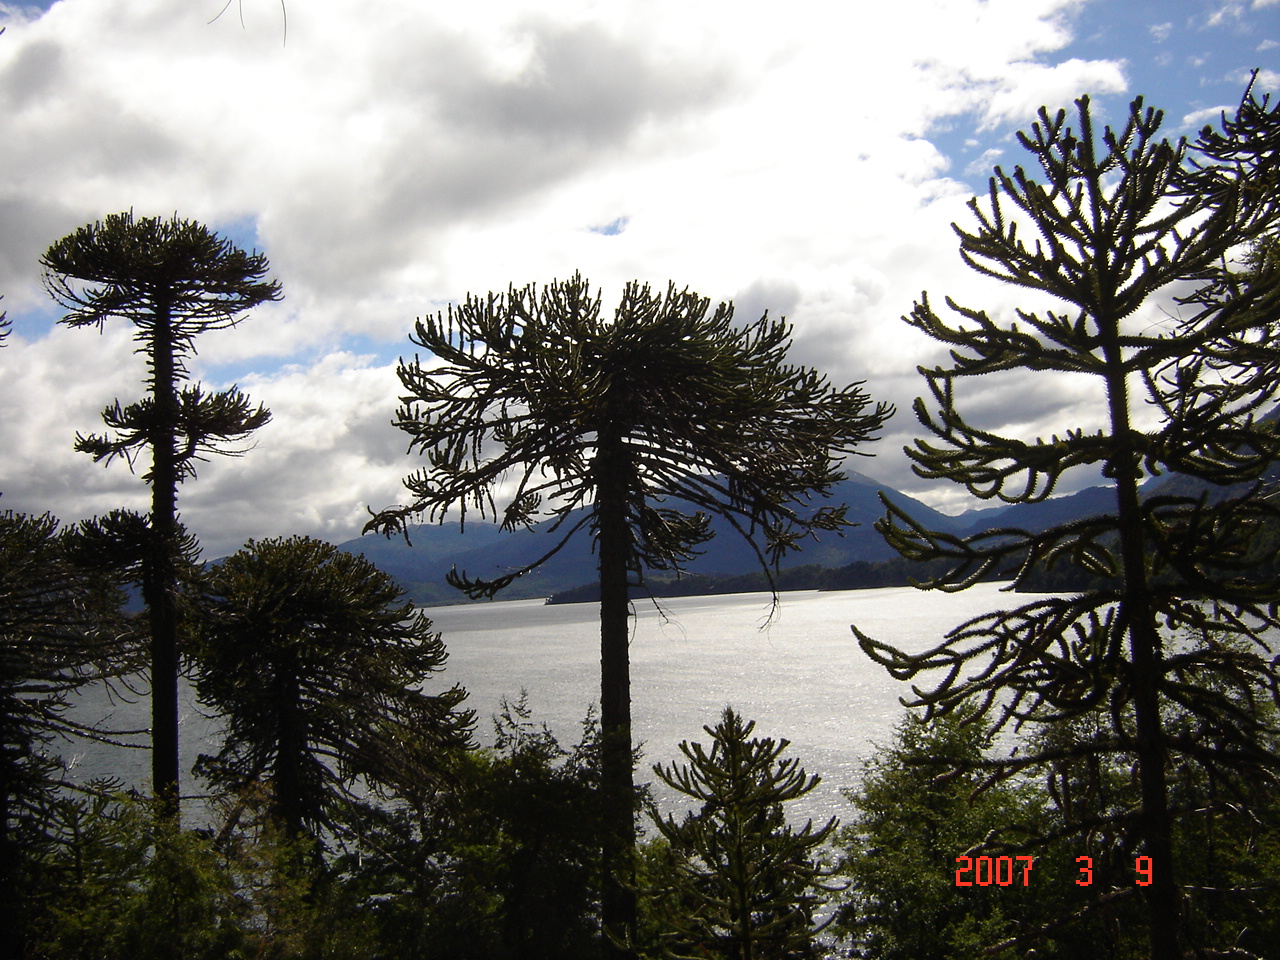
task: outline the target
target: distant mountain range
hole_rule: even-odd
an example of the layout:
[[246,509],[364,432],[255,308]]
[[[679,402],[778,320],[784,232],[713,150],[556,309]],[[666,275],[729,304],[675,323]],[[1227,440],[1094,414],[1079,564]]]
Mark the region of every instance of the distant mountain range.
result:
[[[857,526],[804,543],[803,549],[784,558],[783,571],[804,567],[836,571],[854,565],[860,569],[898,559],[872,526],[884,513],[881,492],[928,529],[962,535],[998,527],[1015,527],[1036,532],[1071,519],[1114,511],[1114,491],[1098,486],[1035,504],[1017,504],[969,511],[950,517],[903,493],[857,472],[835,486],[829,499],[813,505],[846,504],[847,518]],[[468,521],[463,529],[456,523],[410,527],[411,546],[404,539],[367,536],[339,545],[345,551],[363,554],[402,584],[416,603],[427,605],[461,601],[464,595],[445,583],[445,576],[454,567],[472,577],[495,577],[535,561],[555,544],[554,534],[545,533],[549,521],[528,530],[504,532],[496,524]],[[731,581],[735,586],[720,584],[725,589],[752,589],[750,575],[760,570],[755,555],[742,537],[725,522],[713,517],[714,537],[685,569],[692,576],[679,592],[712,590],[716,581]],[[562,551],[534,572],[508,586],[499,596],[505,599],[547,597],[594,583],[597,574],[591,538],[582,530]],[[875,581],[905,579],[903,568],[893,564]],[[575,589],[575,598],[591,595]]]

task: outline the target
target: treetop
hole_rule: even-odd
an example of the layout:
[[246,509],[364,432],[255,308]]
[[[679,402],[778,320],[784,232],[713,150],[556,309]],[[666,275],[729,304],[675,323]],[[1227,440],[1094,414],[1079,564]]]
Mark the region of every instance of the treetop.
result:
[[[476,296],[417,322],[410,340],[443,362],[402,361],[397,371],[406,391],[394,420],[428,464],[404,480],[416,501],[375,515],[365,530],[404,531],[407,517],[424,513],[434,522],[456,507],[499,518],[508,529],[554,516],[557,527],[577,506],[595,507],[602,484],[622,479],[638,562],[669,570],[692,555],[692,548],[707,539],[707,514],[723,515],[746,537],[763,528],[772,562],[811,529],[836,529],[845,521],[839,508],[822,508],[811,518],[800,518],[793,504],[825,493],[840,477],[836,464],[871,438],[893,412],[891,405],[873,403],[857,382],[837,390],[817,370],[785,363],[792,327],[767,315],[744,327],[733,324],[733,307],[670,284],[662,295],[637,281],[628,284],[612,317],[602,316],[600,295],[577,273],[570,280]],[[656,505],[671,497],[707,513],[691,516]],[[560,543],[594,518],[590,510]]]
[[164,309],[188,334],[237,324],[243,312],[266,301],[282,299],[278,282],[264,280],[270,265],[262,253],[248,253],[196,221],[177,218],[138,217],[130,210],[81,227],[52,245],[41,258],[46,289],[68,313],[61,321],[71,326],[100,325],[113,315],[125,318],[144,328],[154,322],[157,309]]

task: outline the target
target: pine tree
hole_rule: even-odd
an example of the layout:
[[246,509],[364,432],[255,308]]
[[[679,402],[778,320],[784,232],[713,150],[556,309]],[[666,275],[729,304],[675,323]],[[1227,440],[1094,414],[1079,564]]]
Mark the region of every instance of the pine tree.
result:
[[[1095,133],[1088,97],[1077,101],[1078,128],[1069,127],[1066,111],[1045,111],[1019,142],[1034,157],[1036,172],[996,169],[987,199],[970,201],[977,227],[958,230],[962,260],[982,274],[1053,298],[1056,308],[1020,311],[1012,324],[948,300],[956,320],[939,317],[925,294],[906,321],[951,348],[950,363],[923,369],[935,411],[918,399],[915,413],[932,436],[908,450],[918,475],[961,483],[974,495],[1017,503],[1046,499],[1069,470],[1097,468],[1115,491],[1115,511],[1036,533],[1007,528],[964,538],[929,532],[892,505],[879,528],[904,557],[951,561],[951,570],[927,586],[959,591],[987,573],[1007,572],[1020,584],[1036,570],[1056,563],[1076,565],[1102,578],[1100,587],[1075,595],[1042,599],[962,623],[932,650],[910,655],[855,631],[865,651],[900,680],[941,669],[942,679],[913,691],[930,716],[969,706],[995,731],[1012,722],[1060,723],[1096,711],[1109,719],[1108,731],[1074,748],[1129,759],[1138,774],[1141,798],[1129,821],[1153,865],[1152,884],[1145,888],[1152,960],[1180,958],[1179,890],[1173,854],[1167,777],[1171,756],[1185,757],[1229,780],[1242,765],[1280,774],[1256,700],[1274,698],[1280,678],[1273,638],[1280,583],[1251,575],[1258,561],[1255,532],[1280,522],[1280,510],[1264,485],[1280,444],[1269,414],[1280,389],[1280,275],[1267,263],[1246,283],[1234,258],[1280,223],[1280,193],[1275,188],[1280,110],[1249,92],[1219,134],[1207,129],[1195,144],[1157,138],[1163,115],[1135,99],[1124,128]],[[1009,370],[1090,378],[1099,386],[1098,430],[1069,424],[1049,438],[1007,436],[966,420],[961,411],[966,383]],[[1194,493],[1141,497],[1142,478],[1175,473],[1200,482]],[[1165,705],[1191,714],[1210,739],[1179,738],[1161,719]],[[1051,761],[1047,749],[1019,752],[1005,772]]]
[[[642,584],[645,569],[679,569],[711,535],[708,516],[721,515],[750,542],[766,571],[811,530],[836,530],[845,522],[843,506],[803,511],[800,504],[838,481],[837,461],[873,436],[893,410],[874,405],[857,383],[836,390],[817,371],[785,363],[791,335],[787,323],[765,317],[746,327],[733,327],[733,305],[724,302],[709,315],[709,300],[671,285],[661,297],[637,282],[628,285],[612,320],[602,319],[600,299],[578,275],[567,281],[467,299],[463,305],[416,324],[412,340],[439,359],[440,364],[404,363],[397,370],[407,393],[395,419],[429,464],[405,480],[415,503],[378,513],[365,529],[404,531],[410,515],[441,521],[455,507],[499,518],[507,530],[550,516],[558,541],[539,562],[487,582],[455,573],[449,581],[474,596],[490,596],[549,557],[585,527],[598,548],[601,589],[601,665],[602,794],[606,873],[602,916],[612,943],[635,937],[635,909],[632,882],[635,833],[628,646],[629,577]],[[503,510],[494,501],[500,483],[513,472],[517,478]],[[670,497],[695,506],[692,516],[661,504]]]
[[815,830],[811,820],[796,832],[786,822],[781,805],[810,793],[821,779],[807,774],[796,758],[781,759],[791,741],[752,737],[756,722],[744,720],[727,706],[718,724],[703,728],[712,739],[709,752],[701,743],[681,742],[680,749],[690,764],[653,767],[655,774],[668,786],[702,804],[678,823],[673,816],[652,815],[656,827],[671,845],[678,867],[677,888],[689,908],[672,919],[665,956],[705,956],[707,948],[731,960],[776,960],[812,956],[813,917],[827,872],[815,861],[814,854],[836,827],[835,817]]
[[255,408],[237,388],[207,394],[199,384],[183,386],[190,378],[185,363],[200,332],[235,326],[249,308],[281,297],[278,283],[263,281],[269,267],[264,255],[248,254],[198,223],[179,219],[137,218],[129,211],[83,227],[52,245],[41,258],[47,290],[67,313],[61,321],[71,327],[102,326],[111,318],[125,319],[136,327],[135,340],[148,363],[147,398],[122,407],[118,401],[105,409],[102,416],[112,435],[77,435],[76,448],[106,463],[119,456],[132,463],[141,447],[149,450],[152,463],[142,477],[151,487],[152,501],[142,551],[142,590],[151,628],[153,790],[177,820],[179,793],[177,680],[179,669],[179,568],[182,561],[182,534],[177,511],[177,486],[195,474],[196,464],[212,453],[236,455],[239,451],[221,445],[241,440],[268,422],[271,414],[261,405]]
[[460,687],[429,695],[421,687],[444,666],[447,655],[440,634],[432,632],[429,618],[413,610],[394,581],[365,558],[308,537],[254,541],[216,566],[208,577],[195,642],[196,689],[200,699],[225,717],[226,733],[218,756],[201,758],[201,766],[220,784],[241,788],[261,779],[271,784],[272,810],[292,838],[332,825],[335,807],[349,796],[356,779],[399,796],[417,796],[431,789],[447,766],[450,752],[468,745],[472,714],[457,708],[467,695]]

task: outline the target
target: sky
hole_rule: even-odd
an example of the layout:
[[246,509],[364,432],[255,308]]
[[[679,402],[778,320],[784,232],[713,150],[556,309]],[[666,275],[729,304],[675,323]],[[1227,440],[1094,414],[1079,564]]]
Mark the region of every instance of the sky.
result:
[[[14,330],[0,356],[0,508],[77,520],[123,506],[146,509],[147,488],[124,462],[103,466],[72,450],[76,433],[100,432],[103,407],[140,398],[143,364],[124,320],[97,330],[65,328],[42,286],[38,257],[63,235],[114,212],[192,218],[267,256],[285,299],[256,309],[234,329],[202,335],[190,372],[211,389],[237,385],[274,414],[242,458],[210,460],[180,491],[180,513],[211,558],[230,553],[250,538],[306,534],[338,542],[357,536],[368,512],[405,501],[401,478],[421,466],[391,422],[400,391],[395,362],[413,356],[412,322],[468,295],[583,274],[611,305],[631,279],[732,301],[744,323],[767,311],[794,324],[793,360],[817,367],[839,386],[855,381],[900,411],[854,468],[953,513],[969,505],[961,488],[919,480],[901,449],[921,433],[910,403],[925,388],[915,366],[943,359],[941,348],[900,320],[925,290],[1006,317],[1026,296],[978,277],[960,262],[952,222],[971,223],[965,204],[998,165],[1024,162],[1015,138],[1044,104],[1055,110],[1088,93],[1100,119],[1121,125],[1135,95],[1166,111],[1165,134],[1188,135],[1237,105],[1254,68],[1260,93],[1280,88],[1280,0],[897,0],[894,4],[798,1],[786,6],[700,0],[479,0],[475,2],[214,0],[62,0],[44,5],[0,4],[0,290]],[[1045,436],[1096,415],[1096,399],[1072,384],[1015,376],[978,388],[965,409],[985,425]]]

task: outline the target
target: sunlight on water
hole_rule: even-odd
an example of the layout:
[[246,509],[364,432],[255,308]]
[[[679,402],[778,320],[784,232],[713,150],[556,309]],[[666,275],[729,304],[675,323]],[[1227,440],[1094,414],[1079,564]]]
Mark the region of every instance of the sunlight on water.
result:
[[[1027,599],[1000,593],[998,584],[983,584],[956,595],[899,588],[830,592],[786,592],[773,622],[767,593],[662,600],[664,618],[650,602],[637,602],[637,619],[631,646],[633,736],[643,744],[644,756],[638,779],[652,782],[651,764],[682,759],[677,746],[681,740],[709,741],[702,726],[714,724],[726,703],[757,723],[756,735],[791,739],[790,755],[799,757],[809,773],[822,775],[823,783],[792,811],[802,817],[846,816],[847,805],[838,790],[856,783],[861,759],[891,740],[893,727],[905,711],[897,699],[910,691],[863,655],[848,626],[854,622],[871,637],[916,650],[937,642],[946,631],[970,617]],[[451,651],[446,675],[469,690],[482,738],[492,741],[491,716],[504,695],[514,700],[526,687],[536,720],[545,721],[563,742],[573,743],[588,705],[598,702],[599,666],[598,609],[592,604],[546,606],[533,600],[427,609]]]
[[[999,584],[980,584],[958,595],[893,588],[850,591],[785,593],[773,621],[767,593],[661,600],[661,612],[650,601],[638,602],[631,654],[634,735],[645,751],[638,779],[652,782],[651,764],[681,759],[677,745],[683,740],[709,742],[702,726],[714,724],[727,703],[757,723],[756,735],[790,739],[790,754],[824,780],[811,796],[792,805],[791,818],[847,816],[849,809],[838,790],[856,784],[861,760],[891,739],[893,727],[905,711],[897,699],[911,692],[863,655],[848,626],[854,622],[869,636],[917,651],[937,642],[946,631],[975,615],[1025,602],[1030,598],[1001,593]],[[598,701],[599,667],[598,608],[592,604],[553,605],[530,600],[426,608],[449,648],[448,666],[431,686],[438,690],[458,683],[469,691],[468,706],[476,711],[478,739],[493,743],[492,717],[504,696],[514,701],[526,688],[535,721],[546,723],[565,745],[575,743],[587,708]],[[79,758],[71,775],[79,782],[110,773],[145,790],[149,780],[149,751],[78,744],[63,753]],[[218,722],[204,714],[184,685],[182,712],[184,795],[204,790],[188,773],[199,752],[213,752]],[[106,709],[115,728],[148,726],[147,701],[109,703],[100,690],[84,695],[76,711],[80,719],[100,718]],[[673,799],[669,792],[654,790],[667,807]]]

